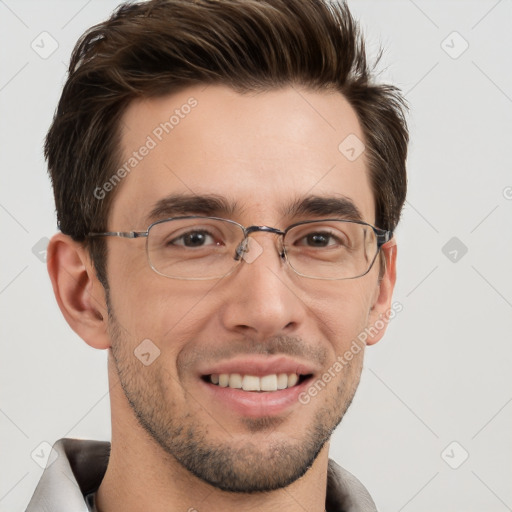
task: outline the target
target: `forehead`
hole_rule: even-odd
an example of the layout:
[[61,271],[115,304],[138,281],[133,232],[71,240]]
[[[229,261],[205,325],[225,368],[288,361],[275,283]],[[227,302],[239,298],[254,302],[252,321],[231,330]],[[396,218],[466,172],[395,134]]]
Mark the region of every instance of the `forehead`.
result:
[[145,229],[151,217],[167,197],[216,197],[226,204],[225,213],[242,222],[272,225],[283,219],[283,215],[293,210],[290,206],[310,197],[348,200],[354,204],[365,221],[374,223],[374,205],[364,152],[359,156],[364,139],[358,119],[353,109],[339,92],[315,92],[291,86],[265,92],[240,94],[225,86],[192,86],[172,95],[133,102],[125,112],[121,125],[122,179],[118,180],[116,194],[109,220],[109,227],[113,229]]

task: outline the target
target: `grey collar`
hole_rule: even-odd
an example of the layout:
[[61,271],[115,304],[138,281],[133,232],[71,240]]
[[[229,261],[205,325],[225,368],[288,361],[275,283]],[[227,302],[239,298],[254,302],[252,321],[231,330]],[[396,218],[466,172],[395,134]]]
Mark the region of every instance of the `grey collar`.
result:
[[[96,492],[107,468],[110,452],[110,442],[83,440],[65,438],[56,442],[53,447],[54,455],[50,460],[54,460],[45,470],[28,506],[25,512],[89,512],[84,496]],[[377,510],[371,497],[366,489],[357,478],[330,459],[329,462],[327,480],[327,489],[326,508],[327,512],[376,512]]]

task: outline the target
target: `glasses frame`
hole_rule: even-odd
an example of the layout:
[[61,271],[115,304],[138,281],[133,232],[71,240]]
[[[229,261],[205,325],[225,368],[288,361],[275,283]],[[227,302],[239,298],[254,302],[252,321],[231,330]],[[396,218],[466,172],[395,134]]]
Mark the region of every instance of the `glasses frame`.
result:
[[[336,281],[354,279],[362,277],[370,272],[382,247],[393,238],[393,231],[381,229],[363,221],[346,219],[332,218],[309,220],[297,222],[287,227],[284,231],[274,227],[253,225],[246,227],[235,221],[219,217],[194,215],[189,215],[162,219],[154,222],[149,225],[146,231],[126,231],[92,232],[88,233],[87,237],[117,237],[129,239],[146,238],[146,254],[148,263],[151,269],[156,273],[166,278],[184,280],[191,280],[195,281],[204,280],[220,279],[229,275],[239,266],[236,263],[230,271],[220,276],[201,278],[194,278],[169,276],[158,271],[153,265],[149,256],[148,239],[150,231],[153,227],[173,220],[204,219],[217,220],[230,223],[239,227],[242,231],[244,236],[237,248],[234,260],[240,262],[247,247],[249,235],[256,232],[265,232],[281,236],[281,250],[279,255],[297,275],[310,279]],[[372,229],[376,237],[377,243],[377,250],[366,272],[353,277],[339,278],[334,278],[314,277],[301,273],[295,269],[288,259],[284,242],[285,235],[292,229],[301,225],[328,222],[332,221],[356,224],[368,227]]]

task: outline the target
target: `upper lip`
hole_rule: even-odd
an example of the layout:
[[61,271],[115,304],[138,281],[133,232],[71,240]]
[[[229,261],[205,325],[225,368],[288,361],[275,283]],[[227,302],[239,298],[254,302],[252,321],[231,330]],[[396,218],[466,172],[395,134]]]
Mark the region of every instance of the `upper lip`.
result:
[[294,359],[284,356],[253,356],[249,357],[246,356],[242,357],[237,357],[211,365],[200,368],[200,372],[201,376],[216,374],[231,374],[236,373],[244,375],[264,376],[264,375],[284,373],[288,374],[307,375],[315,373],[315,369],[310,363]]

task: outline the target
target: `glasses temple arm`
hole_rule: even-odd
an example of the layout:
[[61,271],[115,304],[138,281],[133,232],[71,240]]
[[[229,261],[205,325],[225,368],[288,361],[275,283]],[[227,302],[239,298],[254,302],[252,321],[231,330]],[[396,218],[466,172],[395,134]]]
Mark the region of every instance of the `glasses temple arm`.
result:
[[101,237],[112,236],[124,238],[130,238],[130,239],[142,237],[147,237],[149,232],[143,232],[131,231],[129,232],[109,232],[93,233],[95,232],[88,233],[88,237]]
[[377,240],[378,242],[379,248],[383,245],[388,242],[392,239],[394,234],[393,231],[379,230],[376,233]]

